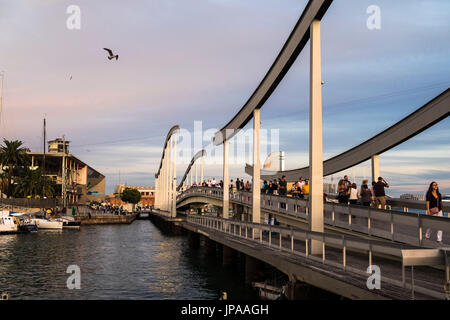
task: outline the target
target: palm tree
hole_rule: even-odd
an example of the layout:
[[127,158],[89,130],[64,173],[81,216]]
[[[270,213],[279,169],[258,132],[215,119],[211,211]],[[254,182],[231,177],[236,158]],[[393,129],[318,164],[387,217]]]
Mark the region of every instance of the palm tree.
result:
[[[44,184],[44,178],[40,169],[33,170],[26,166],[20,169],[18,176],[14,178],[16,183],[14,190],[14,196],[24,198],[29,197],[33,198],[41,194],[43,190]],[[44,195],[48,198],[52,198],[54,196],[56,187],[54,181],[48,181],[45,185]]]
[[22,148],[23,142],[18,140],[10,141],[3,139],[3,145],[0,145],[0,163],[3,169],[6,165],[8,168],[8,178],[7,197],[11,197],[12,187],[11,183],[13,175],[13,169],[17,166],[26,165],[27,161],[29,158],[27,152],[31,151],[27,148],[23,147]]

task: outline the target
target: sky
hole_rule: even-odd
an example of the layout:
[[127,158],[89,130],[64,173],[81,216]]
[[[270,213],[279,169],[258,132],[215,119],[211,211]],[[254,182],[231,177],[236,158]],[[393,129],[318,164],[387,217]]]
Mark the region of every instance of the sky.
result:
[[[70,152],[106,176],[107,192],[112,192],[118,182],[134,185],[153,185],[167,131],[176,124],[192,134],[195,122],[201,121],[204,147],[210,144],[210,135],[225,125],[241,108],[259,84],[275,59],[306,6],[307,0],[135,0],[131,1],[111,0],[0,0],[0,70],[5,72],[3,104],[0,122],[0,135],[5,138],[22,140],[32,151],[43,151],[43,117],[47,118],[47,138],[64,137],[71,141]],[[324,160],[363,142],[405,117],[450,87],[450,0],[335,0],[321,22],[322,42],[323,114]],[[438,181],[442,193],[450,193],[450,119],[447,118],[419,135],[380,155],[380,173],[391,185],[389,193],[395,196],[405,193],[423,194],[431,181]],[[286,152],[286,170],[308,166],[309,52],[309,42],[286,76],[261,110],[261,129],[276,133],[279,139],[275,147]],[[332,176],[335,182],[346,173],[358,183],[370,174],[370,163],[367,162]],[[245,162],[251,162],[251,148],[246,147],[248,157],[237,157],[230,167],[230,176],[251,179],[244,172]],[[177,176],[182,177],[192,155],[203,146],[192,143],[178,149],[188,155],[177,163]],[[381,28],[372,30],[367,27],[369,5],[380,7]],[[69,29],[67,7],[77,5],[80,9],[80,29]],[[205,167],[205,176],[220,179],[223,170],[219,160]],[[111,48],[119,56],[119,60],[108,60],[104,47]],[[261,156],[263,161],[270,150],[266,147]],[[214,151],[220,157],[221,147]],[[243,130],[251,129],[252,121]]]

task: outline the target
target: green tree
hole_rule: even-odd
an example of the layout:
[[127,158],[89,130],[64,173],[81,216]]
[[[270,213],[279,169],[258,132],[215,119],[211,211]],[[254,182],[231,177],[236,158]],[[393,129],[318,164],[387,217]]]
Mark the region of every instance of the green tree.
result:
[[121,199],[122,201],[133,204],[137,204],[140,200],[141,199],[141,195],[139,191],[136,189],[129,188],[125,188],[123,192],[122,191]]
[[22,166],[26,165],[29,161],[29,157],[27,153],[31,150],[22,146],[23,142],[18,140],[10,141],[3,139],[3,145],[0,145],[0,162],[2,169],[6,166],[8,167],[8,171],[7,175],[8,179],[7,196],[10,197],[12,192],[12,186],[13,170],[18,166]]

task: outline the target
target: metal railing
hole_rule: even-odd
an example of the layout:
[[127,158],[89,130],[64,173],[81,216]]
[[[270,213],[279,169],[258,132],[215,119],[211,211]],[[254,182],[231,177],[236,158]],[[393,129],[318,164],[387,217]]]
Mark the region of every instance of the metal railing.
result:
[[13,198],[9,199],[0,199],[0,204],[7,206],[19,207],[28,208],[52,208],[56,207],[58,203],[57,199],[42,199],[22,198]]
[[[351,205],[328,202],[324,202],[324,223],[327,225],[365,234],[393,241],[421,247],[427,247],[434,248],[439,246],[433,241],[424,239],[424,233],[427,229],[438,230],[442,230],[444,234],[443,240],[444,244],[450,244],[450,219],[444,217],[430,216],[419,214],[379,209],[371,207],[366,207],[358,205]],[[300,198],[279,196],[275,195],[261,194],[261,209],[276,214],[280,214],[301,219],[308,220],[308,215],[309,201]],[[195,195],[205,196],[210,198],[223,199],[223,190],[219,188],[199,187],[192,187],[178,196],[177,201],[181,201],[186,198]],[[252,193],[247,191],[240,191],[238,192],[230,192],[230,202],[252,207]]]
[[[401,260],[406,249],[411,249],[405,245],[373,240],[363,240],[354,236],[339,235],[327,233],[322,233],[277,226],[266,225],[206,216],[192,215],[187,215],[186,222],[205,228],[215,230],[233,236],[256,242],[268,248],[298,256],[333,267],[341,269],[342,271],[366,277],[368,276],[367,269],[363,261],[366,260],[368,266],[373,266],[373,257],[375,253],[394,256]],[[438,273],[433,284],[428,281],[414,279],[414,273],[411,273],[411,282],[406,281],[404,265],[393,261],[390,266],[390,275],[382,274],[381,281],[408,290],[412,290],[412,299],[414,299],[414,291],[428,296],[440,299],[445,299],[446,295],[443,284],[449,282],[448,275],[441,270],[433,269],[432,272]],[[309,249],[312,240],[323,242],[321,256],[311,255]],[[352,266],[347,263],[350,257],[358,259],[364,268],[356,268],[354,262]],[[448,264],[447,260],[441,260],[442,265]],[[326,255],[329,250],[333,251],[333,255]],[[335,253],[340,251],[340,257]],[[445,278],[440,284],[440,279]],[[396,272],[391,271],[395,268]]]

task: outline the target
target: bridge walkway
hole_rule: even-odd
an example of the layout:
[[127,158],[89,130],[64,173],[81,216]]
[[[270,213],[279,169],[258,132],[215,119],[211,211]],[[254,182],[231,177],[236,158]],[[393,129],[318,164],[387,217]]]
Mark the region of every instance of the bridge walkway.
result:
[[[275,227],[202,216],[192,216],[188,215],[181,225],[190,230],[204,235],[217,242],[228,246],[274,266],[289,276],[326,290],[351,298],[365,299],[375,297],[385,299],[445,299],[444,285],[446,280],[444,271],[427,266],[421,267],[414,267],[414,281],[409,267],[404,269],[405,284],[402,280],[403,274],[402,262],[375,255],[378,253],[388,254],[401,257],[401,249],[412,249],[411,246],[394,243],[388,244],[378,241],[362,241],[358,237],[323,234],[280,227]],[[367,269],[370,264],[379,266],[381,273],[381,290],[368,290],[367,285],[368,276]],[[313,256],[307,253],[307,241],[322,239],[325,245],[321,256]],[[253,240],[252,236],[253,229],[258,230],[259,234]],[[414,284],[414,294],[412,289]]]

